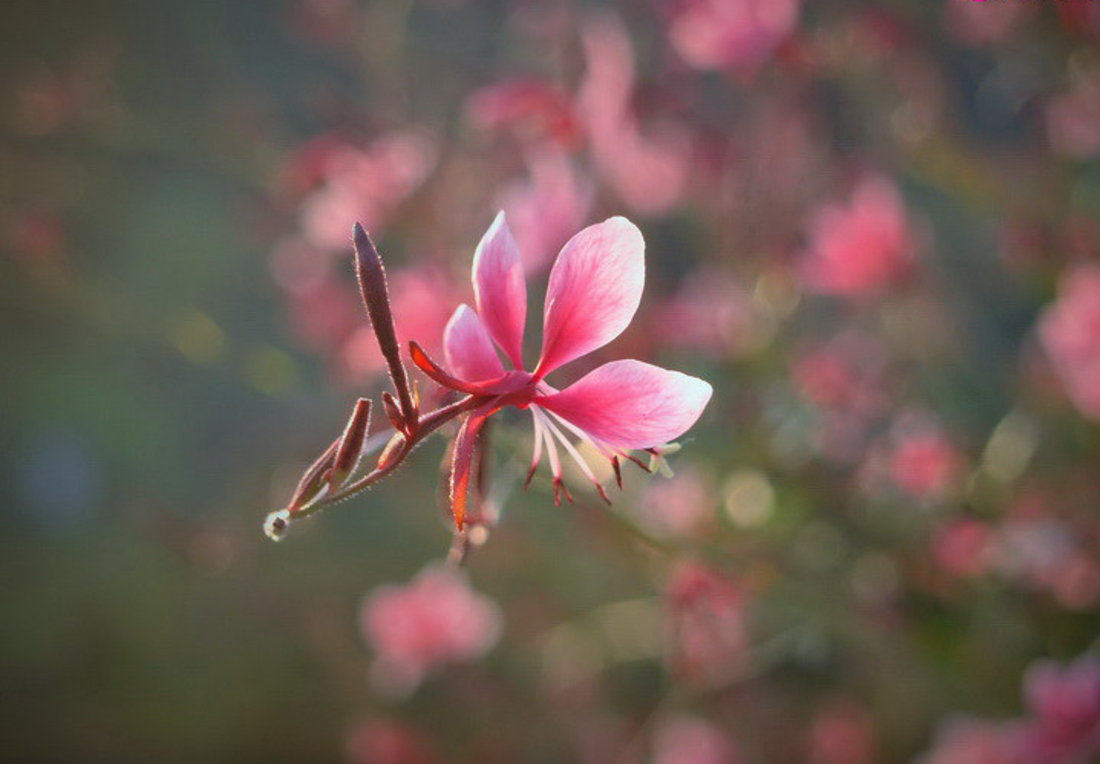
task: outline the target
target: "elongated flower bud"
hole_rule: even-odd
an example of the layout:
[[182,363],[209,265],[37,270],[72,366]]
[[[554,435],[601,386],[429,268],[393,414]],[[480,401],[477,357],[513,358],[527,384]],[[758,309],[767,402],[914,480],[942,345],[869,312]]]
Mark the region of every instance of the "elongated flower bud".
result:
[[366,439],[366,434],[369,427],[371,408],[371,403],[368,399],[359,398],[342,434],[327,480],[330,487],[335,490],[342,486],[358,465]]
[[300,511],[318,497],[327,489],[328,485],[327,477],[334,463],[340,440],[336,439],[326,450],[303,474],[289,504],[286,509],[292,515]]
[[407,373],[401,359],[382,261],[370,237],[360,224],[356,223],[353,232],[356,255],[356,270],[362,296],[383,355],[386,361],[407,427],[415,427],[416,414],[411,395]]
[[406,444],[406,437],[403,433],[397,432],[385,447],[379,458],[377,465],[377,470],[384,470],[392,466],[399,457]]
[[394,428],[399,432],[407,432],[407,424],[397,402],[391,394],[384,390],[381,396],[385,411]]

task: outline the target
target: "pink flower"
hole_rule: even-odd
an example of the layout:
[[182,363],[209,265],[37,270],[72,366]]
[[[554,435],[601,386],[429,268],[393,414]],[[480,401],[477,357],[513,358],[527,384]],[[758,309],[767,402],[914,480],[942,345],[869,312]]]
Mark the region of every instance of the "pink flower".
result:
[[866,710],[854,703],[837,700],[830,703],[815,717],[808,736],[807,764],[868,764],[875,760],[875,745],[872,721]]
[[828,204],[815,215],[810,227],[810,244],[804,258],[803,274],[808,287],[819,292],[852,298],[874,295],[898,286],[910,276],[915,262],[917,247],[916,236],[907,215],[900,195],[894,185],[882,178],[871,178],[859,183],[848,206]]
[[349,764],[440,764],[443,760],[423,734],[411,727],[396,721],[382,720],[371,720],[360,725],[353,730],[345,742],[345,757]]
[[417,189],[434,166],[436,151],[434,144],[424,136],[414,132],[384,135],[364,148],[337,140],[320,141],[308,146],[304,155],[305,167],[298,169],[299,175],[307,170],[319,175],[320,185],[301,202],[301,226],[304,238],[311,244],[325,250],[342,251],[347,243],[347,220],[359,220],[371,228],[378,228],[385,224],[399,204]]
[[1039,334],[1043,346],[1071,399],[1080,411],[1090,418],[1100,421],[1100,267],[1088,265],[1078,267],[1061,276],[1058,300],[1046,310],[1040,321]]
[[504,188],[497,198],[500,208],[506,212],[514,227],[514,232],[526,267],[533,271],[544,266],[551,256],[587,219],[593,198],[592,184],[577,172],[567,156],[557,150],[544,149],[531,152],[528,158],[529,178],[512,184]]
[[918,498],[943,496],[956,484],[962,472],[962,459],[953,445],[938,431],[930,430],[903,435],[895,446],[889,462],[890,473],[895,484],[909,495]]
[[1031,761],[1056,762],[1084,762],[1100,755],[1100,660],[1087,654],[1065,667],[1050,661],[1039,661],[1029,667],[1024,682],[1024,694],[1033,719],[1026,736]]
[[937,733],[932,749],[918,760],[918,764],[1039,764],[1038,761],[1025,760],[1020,753],[1020,731],[1017,726],[967,719],[958,719],[949,723]]
[[642,214],[653,215],[665,213],[679,204],[686,195],[692,160],[691,140],[680,124],[670,123],[652,126],[644,133],[631,106],[635,85],[635,69],[629,36],[619,19],[609,15],[588,23],[582,36],[587,64],[585,78],[577,97],[579,113],[588,133],[593,163],[603,180],[628,207]]
[[1036,6],[1027,3],[979,2],[972,0],[947,0],[943,7],[943,23],[949,35],[960,42],[972,46],[980,46],[1000,41],[1022,25],[1023,21],[1034,14]]
[[717,688],[730,680],[741,670],[749,642],[745,621],[745,598],[740,588],[701,564],[690,562],[680,565],[674,573],[666,594],[668,615],[670,662],[677,673],[690,681]]
[[[531,373],[525,370],[522,354],[527,305],[526,289],[518,247],[500,212],[476,249],[472,272],[476,310],[464,304],[456,310],[443,333],[447,371],[432,362],[415,343],[412,347],[413,361],[441,385],[485,399],[464,421],[455,444],[451,480],[453,515],[460,531],[466,519],[466,497],[477,436],[486,419],[507,405],[532,411],[536,441],[529,478],[535,471],[545,448],[551,465],[556,501],[563,486],[558,443],[565,449],[606,500],[605,491],[563,429],[588,444],[618,467],[618,457],[628,458],[631,450],[654,449],[680,436],[697,421],[712,394],[712,387],[702,380],[635,360],[614,361],[599,367],[559,392],[544,380],[549,373],[609,343],[627,327],[640,302],[644,279],[644,242],[639,229],[620,216],[582,230],[564,245],[550,273],[544,309],[544,332],[540,357]],[[494,342],[514,367],[506,370],[495,350]]]
[[1051,99],[1046,108],[1047,131],[1052,148],[1061,155],[1076,159],[1088,159],[1100,152],[1100,86],[1100,73],[1093,68],[1080,73],[1069,91]]
[[962,518],[951,522],[937,531],[932,540],[932,556],[937,565],[949,575],[964,578],[973,578],[983,574],[990,568],[993,540],[993,533],[989,525],[984,522],[969,518]]
[[657,729],[654,734],[653,753],[652,764],[734,764],[743,761],[736,748],[726,734],[712,723],[701,719],[684,716],[666,720]]
[[483,87],[471,95],[466,101],[466,111],[471,122],[484,129],[508,127],[522,136],[537,139],[548,138],[564,146],[574,146],[581,141],[582,131],[570,96],[551,84],[537,79],[524,78],[507,80]]
[[384,687],[398,693],[411,691],[429,671],[447,662],[466,661],[483,655],[498,641],[501,630],[501,614],[493,602],[471,590],[460,572],[452,568],[430,567],[420,573],[406,586],[385,585],[373,591],[364,602],[361,612],[361,631],[377,652],[373,673],[375,680]]
[[695,469],[688,467],[680,470],[670,480],[652,483],[647,489],[642,499],[631,512],[640,525],[653,535],[664,538],[687,535],[706,526],[714,517],[715,498],[709,481]]
[[690,66],[700,69],[728,69],[744,76],[751,76],[792,32],[798,18],[800,0],[679,0],[669,28],[669,38],[680,57]]

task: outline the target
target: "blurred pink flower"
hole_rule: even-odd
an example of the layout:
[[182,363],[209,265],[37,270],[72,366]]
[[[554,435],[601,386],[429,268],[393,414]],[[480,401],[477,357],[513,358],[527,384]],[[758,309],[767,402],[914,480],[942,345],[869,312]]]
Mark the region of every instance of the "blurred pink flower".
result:
[[1062,24],[1065,29],[1080,35],[1089,36],[1096,40],[1100,40],[1100,8],[1095,3],[1085,2],[1062,2],[1055,6]]
[[699,471],[690,467],[678,470],[674,477],[647,485],[644,495],[633,512],[639,524],[651,533],[661,537],[666,537],[689,534],[699,529],[714,519],[714,510],[716,503],[712,487]]
[[1081,412],[1092,419],[1100,421],[1100,266],[1084,265],[1075,267],[1063,274],[1060,280],[1057,300],[1046,309],[1039,323],[1039,336],[1044,349],[1073,402]]
[[1020,26],[1023,21],[1033,14],[1036,6],[1028,3],[1014,2],[984,2],[972,0],[946,0],[943,5],[943,24],[949,35],[959,42],[973,46],[980,46],[996,42],[1004,38]]
[[824,707],[815,717],[809,732],[807,764],[871,764],[875,759],[875,744],[872,721],[864,708],[852,702],[834,701]]
[[858,298],[876,295],[898,286],[908,279],[914,268],[917,250],[917,237],[896,187],[885,178],[873,177],[861,181],[854,191],[849,205],[827,204],[815,214],[810,225],[810,242],[803,259],[803,275],[807,287],[816,291],[849,298]]
[[944,496],[960,480],[963,464],[961,455],[942,433],[934,430],[903,434],[895,444],[889,462],[889,469],[894,483],[902,490],[915,498],[934,498]]
[[[400,341],[406,338],[441,338],[450,315],[449,306],[461,299],[461,293],[454,289],[452,280],[438,268],[431,266],[413,266],[389,271],[388,278],[392,312]],[[385,368],[385,362],[372,329],[360,320],[355,331],[349,336],[341,351],[341,361],[351,379],[359,381],[382,373]],[[440,343],[436,339],[425,346],[430,352],[439,349]]]
[[465,106],[468,119],[475,125],[485,130],[506,128],[524,138],[538,142],[548,139],[565,147],[574,147],[581,142],[583,133],[571,96],[548,82],[532,78],[519,78],[501,81],[481,88],[467,98]]
[[731,582],[699,563],[685,562],[675,570],[666,592],[666,600],[670,664],[675,671],[687,680],[707,686],[718,687],[733,679],[742,666],[749,643],[745,621],[745,598],[741,590]]
[[[917,760],[917,764],[1041,764],[1038,760],[1023,759],[1020,747],[1020,730],[1018,725],[989,722],[969,719],[956,719],[940,729],[929,752]],[[1042,764],[1054,764],[1054,762],[1042,762]]]
[[1029,667],[1024,680],[1024,695],[1031,718],[1025,736],[1029,761],[1056,764],[1076,764],[1080,762],[1095,761],[1100,755],[1100,660],[1090,654],[1064,666],[1048,660],[1038,661]]
[[730,355],[736,356],[746,351],[758,337],[758,318],[755,313],[750,298],[736,281],[724,274],[708,269],[694,272],[687,277],[673,295],[663,300],[651,314],[648,328],[649,334],[658,345],[671,350],[689,350],[720,358]]
[[[533,372],[525,371],[522,355],[527,306],[526,286],[518,247],[501,212],[484,236],[475,253],[472,272],[476,311],[463,304],[455,311],[442,336],[447,370],[438,367],[414,344],[412,356],[417,365],[443,387],[485,398],[485,402],[466,418],[456,438],[451,480],[452,509],[457,527],[462,530],[466,517],[466,497],[478,432],[488,418],[507,405],[531,410],[535,429],[535,446],[529,477],[534,474],[545,446],[553,474],[555,501],[564,487],[557,443],[561,444],[606,501],[606,493],[583,457],[555,422],[617,464],[629,451],[660,447],[685,432],[699,418],[712,393],[711,385],[700,379],[631,359],[606,363],[559,392],[544,380],[554,370],[607,344],[627,327],[639,305],[644,283],[644,239],[634,224],[619,216],[581,230],[565,244],[551,270],[545,303],[542,351]],[[499,347],[515,368],[506,371],[494,347]]]
[[320,249],[341,251],[347,248],[349,221],[357,221],[374,231],[384,226],[398,205],[416,190],[434,166],[436,149],[433,143],[420,133],[409,131],[382,136],[364,147],[337,139],[319,140],[307,145],[294,172],[300,176],[316,175],[318,185],[301,201],[301,228],[304,239]]
[[990,568],[993,537],[993,531],[987,523],[969,518],[964,518],[952,521],[937,531],[932,539],[932,555],[935,562],[943,571],[952,576],[963,578],[971,578],[984,574]]
[[826,344],[804,351],[797,356],[792,366],[792,377],[803,398],[822,410],[846,413],[852,415],[869,416],[882,411],[889,404],[884,390],[886,358],[885,350],[871,338],[860,333],[845,332],[829,340]]
[[351,732],[345,743],[345,760],[350,764],[442,764],[443,760],[426,738],[413,728],[396,721],[384,720],[371,720],[360,725]]
[[511,223],[527,271],[539,271],[550,258],[587,219],[594,195],[591,183],[576,170],[567,156],[559,151],[544,148],[540,150],[532,150],[528,159],[529,178],[504,187],[497,197],[497,204],[506,214]]
[[630,104],[635,84],[634,62],[628,35],[621,22],[609,14],[587,24],[581,33],[588,67],[578,97],[578,110],[587,130],[593,161],[602,179],[628,207],[642,214],[663,214],[679,204],[686,193],[691,161],[692,148],[689,137],[680,125],[668,123],[651,127],[644,135]]
[[1046,114],[1047,130],[1051,146],[1058,153],[1074,159],[1087,159],[1100,153],[1100,73],[1094,70],[1080,76],[1068,92],[1054,97],[1047,103]]
[[654,732],[652,764],[736,764],[743,760],[735,746],[726,733],[712,723],[703,719],[683,716],[664,720]]
[[467,661],[481,656],[494,646],[500,637],[502,622],[500,611],[491,600],[471,590],[464,576],[454,568],[430,567],[420,572],[407,586],[385,585],[374,590],[364,601],[361,612],[361,626],[364,636],[377,653],[372,676],[380,686],[397,694],[408,692],[415,688],[427,673],[445,663]]
[[727,69],[741,76],[752,76],[793,31],[798,19],[801,0],[671,0],[672,12],[668,32],[672,46],[686,63],[698,69]]

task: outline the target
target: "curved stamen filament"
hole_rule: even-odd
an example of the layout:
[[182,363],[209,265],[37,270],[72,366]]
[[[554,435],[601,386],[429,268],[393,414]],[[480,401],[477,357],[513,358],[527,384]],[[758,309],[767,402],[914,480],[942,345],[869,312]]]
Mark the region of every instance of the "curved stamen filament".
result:
[[[570,441],[544,412],[539,407],[538,414],[543,420],[543,425],[553,436],[557,438],[587,478],[593,483],[603,500],[607,503],[611,503],[603,487],[584,458]],[[531,409],[537,409],[533,405]]]

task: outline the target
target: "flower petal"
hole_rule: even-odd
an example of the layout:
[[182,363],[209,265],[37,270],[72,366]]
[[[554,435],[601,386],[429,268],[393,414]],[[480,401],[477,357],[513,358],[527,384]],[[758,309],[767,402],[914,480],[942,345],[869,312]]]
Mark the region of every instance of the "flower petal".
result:
[[644,239],[635,225],[623,217],[613,217],[602,223],[583,229],[565,244],[551,271],[544,312],[544,333],[541,358],[535,375],[542,376],[570,361],[603,346],[619,335],[628,325],[639,305],[644,283]]
[[527,305],[525,281],[518,247],[504,217],[504,213],[500,211],[479,244],[474,256],[472,276],[477,311],[492,337],[518,369],[523,369],[522,347]]
[[477,381],[497,378],[504,374],[504,368],[493,346],[492,340],[477,313],[466,304],[461,304],[456,310],[445,327],[443,340],[444,356],[448,371],[453,375],[464,381]]
[[713,392],[711,385],[700,379],[635,360],[623,360],[609,363],[599,367],[560,392],[535,399],[536,403],[568,420],[592,437],[613,448],[640,449],[661,445],[677,438],[693,425],[702,413]]

